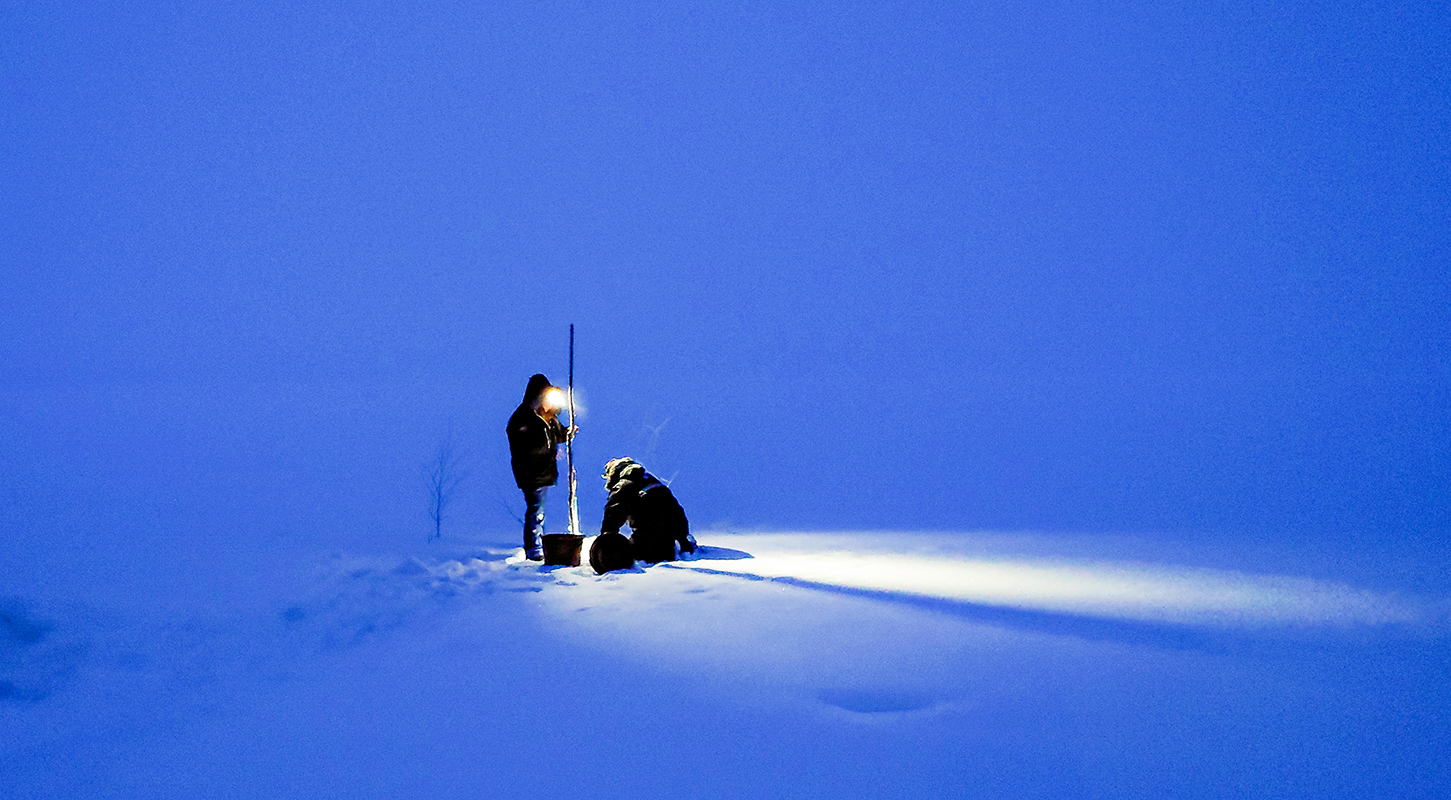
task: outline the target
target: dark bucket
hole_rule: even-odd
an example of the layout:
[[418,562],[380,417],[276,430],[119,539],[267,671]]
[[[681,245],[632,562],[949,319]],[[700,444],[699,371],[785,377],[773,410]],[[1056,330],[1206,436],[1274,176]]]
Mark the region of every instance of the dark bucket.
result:
[[578,567],[580,563],[581,546],[584,538],[581,534],[546,534],[542,537],[544,552],[544,564],[548,566],[563,566]]

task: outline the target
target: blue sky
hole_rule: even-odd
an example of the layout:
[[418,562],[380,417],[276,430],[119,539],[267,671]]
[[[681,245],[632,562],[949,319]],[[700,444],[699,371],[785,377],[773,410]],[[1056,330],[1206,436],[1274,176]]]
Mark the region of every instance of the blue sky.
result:
[[1451,523],[1447,311],[1451,295],[1451,24],[1434,4],[880,3],[549,3],[296,5],[7,2],[0,10],[0,363],[11,411],[4,446],[12,511],[33,485],[74,466],[84,491],[110,493],[121,516],[163,485],[134,477],[154,467],[195,495],[246,482],[249,506],[284,508],[331,496],[361,518],[423,503],[386,465],[419,461],[447,422],[474,448],[476,523],[512,527],[484,510],[508,484],[501,427],[533,371],[564,381],[568,324],[579,330],[578,383],[590,406],[578,448],[587,482],[607,457],[634,454],[675,484],[694,521],[746,526],[1212,532],[1437,541]]

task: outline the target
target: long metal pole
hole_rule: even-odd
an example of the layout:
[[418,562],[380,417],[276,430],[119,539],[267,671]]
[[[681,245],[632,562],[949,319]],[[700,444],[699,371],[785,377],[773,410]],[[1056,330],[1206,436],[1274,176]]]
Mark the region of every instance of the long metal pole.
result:
[[[568,435],[566,442],[566,448],[568,475],[569,503],[569,533],[578,535],[580,530],[577,505],[576,474],[573,462],[572,449],[572,443],[573,435]],[[574,364],[574,325],[570,324],[569,374],[568,398],[569,406],[569,427],[573,429],[575,422],[575,416],[573,390]]]

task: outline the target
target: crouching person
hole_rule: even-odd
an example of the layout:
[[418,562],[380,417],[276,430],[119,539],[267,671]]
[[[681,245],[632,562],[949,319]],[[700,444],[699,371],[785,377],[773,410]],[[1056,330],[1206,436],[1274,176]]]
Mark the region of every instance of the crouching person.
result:
[[679,553],[693,553],[696,549],[695,539],[690,535],[686,515],[668,487],[645,470],[643,466],[629,458],[620,458],[607,462],[604,477],[609,496],[605,507],[600,539],[608,539],[607,534],[618,534],[622,525],[628,525],[631,530],[630,542],[633,559],[655,563],[675,560]]

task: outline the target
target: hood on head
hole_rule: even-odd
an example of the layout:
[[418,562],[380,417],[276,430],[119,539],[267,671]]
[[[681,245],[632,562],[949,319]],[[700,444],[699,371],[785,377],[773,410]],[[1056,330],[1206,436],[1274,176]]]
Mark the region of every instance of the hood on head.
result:
[[523,403],[526,405],[537,405],[539,399],[543,394],[551,385],[548,378],[542,374],[534,374],[529,380],[524,396]]

